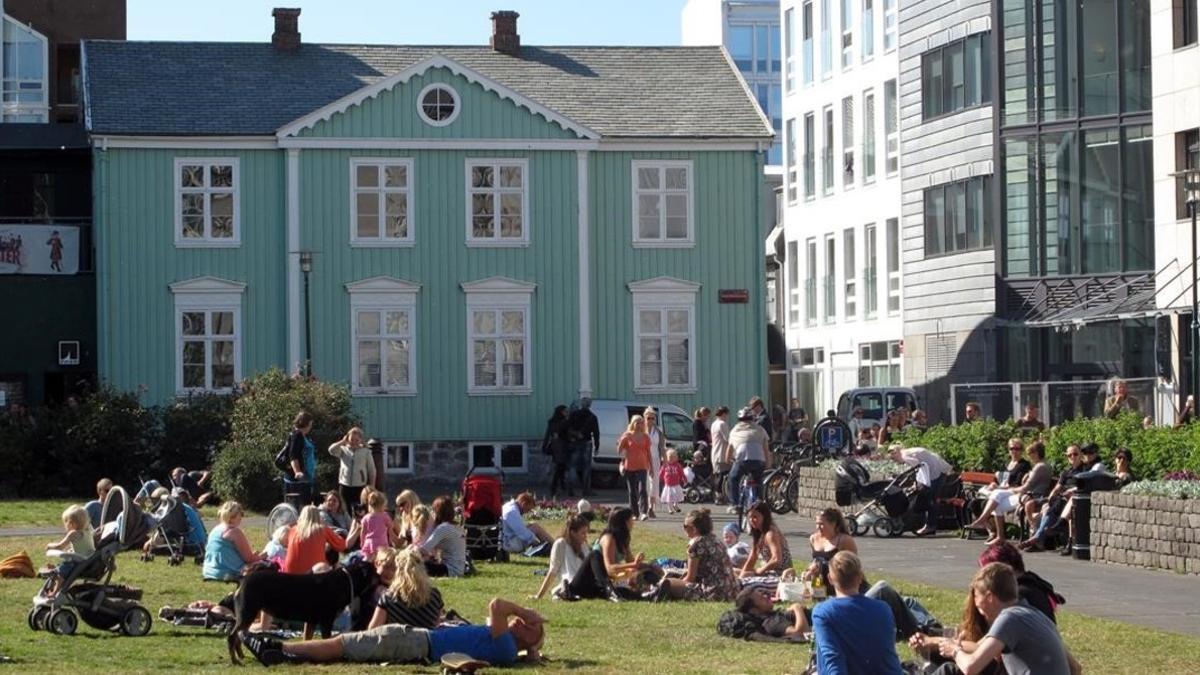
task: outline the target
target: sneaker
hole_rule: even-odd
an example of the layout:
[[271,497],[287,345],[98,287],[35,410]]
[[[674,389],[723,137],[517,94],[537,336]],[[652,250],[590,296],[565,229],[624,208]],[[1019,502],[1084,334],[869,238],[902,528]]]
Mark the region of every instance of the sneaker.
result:
[[[266,652],[278,652],[282,654],[282,645],[278,640],[259,633],[254,633],[242,632],[240,636],[241,641],[252,654],[261,662],[265,665],[273,665],[267,663],[265,659]],[[276,661],[277,664],[283,661]]]
[[649,518],[648,514],[644,513],[643,513],[638,517],[639,521],[647,521]]
[[736,514],[737,512],[737,508],[733,506],[730,506],[726,508],[725,512],[728,514]]

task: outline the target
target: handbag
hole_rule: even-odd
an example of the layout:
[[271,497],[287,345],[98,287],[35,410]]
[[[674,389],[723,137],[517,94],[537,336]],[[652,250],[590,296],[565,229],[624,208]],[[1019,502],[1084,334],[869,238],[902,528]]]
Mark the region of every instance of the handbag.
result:
[[780,602],[802,602],[806,600],[805,583],[797,581],[780,581],[777,585],[777,597]]
[[281,472],[291,473],[290,452],[289,454],[290,444],[290,435],[289,440],[285,442],[274,458],[274,464]]

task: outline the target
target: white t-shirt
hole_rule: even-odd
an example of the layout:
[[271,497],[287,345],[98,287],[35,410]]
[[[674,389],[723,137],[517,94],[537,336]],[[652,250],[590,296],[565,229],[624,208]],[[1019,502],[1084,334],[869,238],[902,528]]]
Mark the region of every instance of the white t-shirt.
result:
[[548,574],[560,576],[560,586],[566,586],[582,568],[584,561],[570,546],[564,537],[554,541],[551,551]]
[[733,459],[726,456],[729,450],[729,438],[730,430],[728,422],[719,418],[715,418],[710,428],[710,433],[712,441],[711,457],[714,464],[721,463],[726,463]]
[[924,448],[905,448],[901,453],[903,462],[911,466],[925,465],[918,471],[917,480],[921,485],[929,487],[933,481],[952,470],[951,466],[938,455]]

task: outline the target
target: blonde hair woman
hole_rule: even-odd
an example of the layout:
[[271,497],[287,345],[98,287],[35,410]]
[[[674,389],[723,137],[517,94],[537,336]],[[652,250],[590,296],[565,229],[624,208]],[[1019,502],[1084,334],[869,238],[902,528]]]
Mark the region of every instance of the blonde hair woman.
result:
[[245,514],[240,504],[235,501],[225,501],[218,511],[219,524],[210,531],[207,541],[202,573],[203,579],[218,580],[236,580],[241,578],[243,567],[249,563],[264,559],[263,555],[254,552],[246,536],[239,527]]
[[396,570],[390,585],[380,598],[368,629],[387,624],[398,624],[429,629],[435,628],[442,620],[443,600],[439,590],[434,586],[426,570],[421,553],[414,547],[410,547],[396,554]]
[[649,518],[656,518],[655,508],[658,504],[661,487],[659,476],[662,463],[666,453],[666,438],[658,424],[659,415],[656,409],[648,406],[643,412],[646,429],[650,442],[650,465],[647,478],[648,502],[649,506],[647,514]]
[[648,492],[648,473],[651,467],[651,438],[646,432],[646,421],[641,415],[633,415],[626,430],[618,440],[617,448],[621,458],[621,469],[626,481],[630,507],[635,518],[646,519],[649,511]]
[[326,561],[326,545],[330,546],[334,551],[341,552],[346,549],[346,541],[333,530],[322,522],[317,507],[311,505],[303,507],[297,522],[290,531],[287,540],[287,551],[282,571],[291,574],[309,574],[315,565]]
[[394,502],[395,508],[395,517],[393,521],[393,530],[396,540],[410,544],[415,543],[411,538],[412,513],[414,508],[422,503],[419,497],[412,489],[405,489],[397,495]]
[[329,446],[328,453],[339,460],[338,485],[347,511],[353,514],[359,505],[360,493],[365,486],[374,486],[376,474],[371,450],[364,445],[362,428],[353,427],[343,437]]
[[434,513],[428,505],[418,504],[411,510],[408,529],[409,533],[409,544],[413,546],[418,546],[423,543],[434,526]]

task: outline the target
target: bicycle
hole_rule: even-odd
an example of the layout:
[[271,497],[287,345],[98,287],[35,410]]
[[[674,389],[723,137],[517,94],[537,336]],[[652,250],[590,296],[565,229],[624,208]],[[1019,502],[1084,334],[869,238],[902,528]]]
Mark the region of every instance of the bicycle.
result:
[[738,502],[736,506],[737,524],[741,533],[749,530],[749,517],[750,507],[759,501],[759,492],[760,486],[759,481],[751,472],[741,477]]

